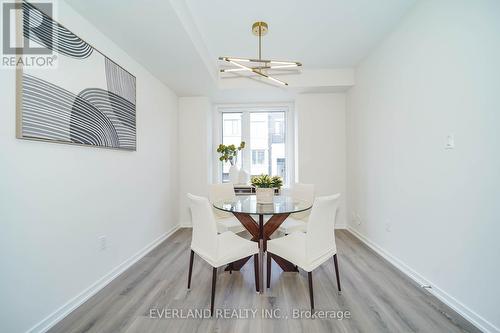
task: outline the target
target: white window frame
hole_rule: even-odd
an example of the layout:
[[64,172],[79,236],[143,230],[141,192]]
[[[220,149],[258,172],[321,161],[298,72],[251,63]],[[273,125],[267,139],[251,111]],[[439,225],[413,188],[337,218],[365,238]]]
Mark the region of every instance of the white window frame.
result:
[[212,157],[213,163],[213,178],[216,183],[222,183],[222,178],[221,165],[216,150],[218,146],[222,141],[222,117],[223,113],[242,113],[242,128],[241,131],[242,141],[246,141],[247,145],[243,152],[243,159],[242,167],[246,170],[251,170],[251,150],[247,148],[251,147],[250,139],[249,126],[244,126],[243,124],[250,122],[250,112],[285,112],[286,126],[285,154],[286,158],[286,177],[284,180],[284,187],[287,188],[295,181],[295,152],[294,148],[295,142],[295,133],[294,128],[295,122],[293,104],[289,103],[282,103],[268,104],[221,104],[215,105],[213,121],[213,153]]

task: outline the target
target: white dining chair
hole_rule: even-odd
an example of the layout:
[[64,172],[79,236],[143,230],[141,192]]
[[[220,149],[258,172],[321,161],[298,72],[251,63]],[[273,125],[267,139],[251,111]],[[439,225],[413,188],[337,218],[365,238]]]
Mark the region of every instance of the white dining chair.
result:
[[275,255],[289,261],[308,272],[310,298],[311,310],[314,310],[313,284],[312,281],[312,271],[332,257],[334,262],[338,291],[341,292],[334,227],[340,193],[335,195],[320,197],[316,198],[307,225],[307,233],[295,232],[286,236],[267,241],[267,286],[269,289],[271,274],[271,263],[269,254]]
[[[246,230],[239,221],[235,218],[233,214],[226,212],[220,210],[213,207],[214,215],[216,220],[218,233],[222,233],[228,231],[236,233],[242,232]],[[236,196],[234,190],[233,184],[229,183],[223,184],[213,184],[209,185],[209,199],[211,203],[219,201],[225,201],[230,202],[236,200]]]
[[[310,210],[306,211],[292,214],[279,226],[279,231],[286,235],[298,231],[302,232],[306,232],[307,228],[307,222],[310,214]],[[314,200],[314,184],[307,184],[297,183],[292,186],[291,192],[291,197],[295,200],[304,201],[304,202],[312,204]]]
[[258,255],[259,250],[257,243],[243,238],[229,231],[218,234],[216,223],[209,200],[206,198],[188,194],[193,229],[188,277],[188,291],[191,287],[191,281],[194,253],[198,255],[213,267],[212,274],[211,316],[213,313],[216,282],[217,268],[246,257],[254,255],[254,270],[256,291],[259,292]]

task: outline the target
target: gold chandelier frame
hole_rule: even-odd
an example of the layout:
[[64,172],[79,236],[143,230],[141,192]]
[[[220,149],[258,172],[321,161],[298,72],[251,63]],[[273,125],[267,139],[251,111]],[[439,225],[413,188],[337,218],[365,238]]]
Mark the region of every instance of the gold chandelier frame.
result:
[[[226,68],[220,69],[220,73],[241,72],[245,72],[243,71],[251,72],[281,85],[287,86],[288,83],[271,76],[266,72],[269,70],[277,70],[293,68],[297,68],[302,66],[301,62],[292,61],[272,60],[262,59],[262,37],[268,33],[268,23],[260,21],[254,23],[252,26],[252,33],[258,37],[258,59],[235,57],[219,57],[219,60],[224,61],[234,66],[233,68]],[[250,66],[250,63],[258,64],[255,66]]]

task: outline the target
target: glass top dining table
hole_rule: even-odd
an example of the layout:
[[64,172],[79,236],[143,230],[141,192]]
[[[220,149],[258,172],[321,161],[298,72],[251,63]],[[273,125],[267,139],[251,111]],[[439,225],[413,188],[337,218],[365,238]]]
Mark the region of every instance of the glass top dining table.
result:
[[234,200],[228,201],[218,201],[213,203],[214,207],[220,210],[230,212],[257,215],[269,215],[288,214],[301,212],[310,209],[312,205],[306,202],[297,200],[289,196],[279,195],[281,196],[274,196],[273,203],[266,204],[258,203],[255,195],[245,195],[243,196],[237,196]]
[[[219,201],[214,202],[213,206],[217,209],[228,212],[231,212],[252,236],[251,240],[259,243],[259,275],[257,288],[261,294],[265,288],[263,285],[263,260],[267,245],[267,241],[271,236],[287,218],[291,214],[306,211],[312,207],[312,203],[297,200],[289,196],[282,195],[273,197],[273,203],[266,204],[258,203],[255,195],[246,195],[242,196],[237,196],[233,200]],[[282,258],[268,254],[284,271],[291,272],[297,272],[296,266]],[[239,270],[251,257],[246,257],[230,264],[226,268],[227,271]],[[259,215],[258,222],[253,219],[252,215]],[[271,217],[264,224],[264,217],[266,215]],[[270,267],[270,261],[267,266]]]

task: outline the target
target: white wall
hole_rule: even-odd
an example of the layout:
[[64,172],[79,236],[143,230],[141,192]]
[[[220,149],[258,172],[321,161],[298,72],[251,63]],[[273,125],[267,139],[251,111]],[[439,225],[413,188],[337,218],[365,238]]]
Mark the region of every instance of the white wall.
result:
[[210,101],[207,97],[181,97],[179,101],[179,153],[178,157],[180,198],[179,199],[179,220],[181,225],[186,226],[191,226],[191,221],[187,197],[187,193],[204,196],[208,196],[208,184],[212,183],[212,109],[212,105]]
[[[125,261],[176,226],[178,193],[177,178],[177,96],[64,3],[57,2],[58,20],[132,73],[137,76],[137,151],[133,152],[19,140],[15,138],[15,74],[13,70],[0,69],[0,167],[0,332],[24,332],[38,323]],[[100,253],[98,238],[101,234],[107,236],[108,249]]]
[[336,228],[344,228],[346,224],[345,218],[346,186],[346,143],[345,94],[324,93],[326,94],[302,94],[298,95],[295,102],[296,122],[296,162],[299,182],[315,184],[316,196],[341,193],[340,204],[336,222]]
[[[400,25],[357,69],[356,86],[348,92],[348,165],[349,217],[353,211],[360,215],[361,224],[351,221],[351,227],[430,284],[434,293],[444,299],[485,330],[498,332],[500,326],[499,285],[500,229],[500,156],[499,152],[500,128],[500,1],[433,0],[420,1]],[[445,150],[446,135],[455,134],[456,149]]]

